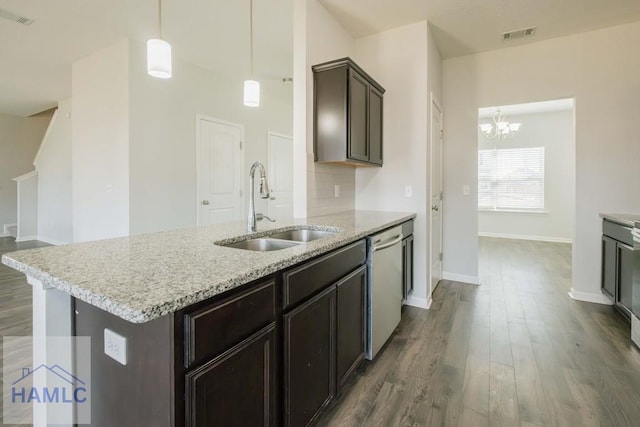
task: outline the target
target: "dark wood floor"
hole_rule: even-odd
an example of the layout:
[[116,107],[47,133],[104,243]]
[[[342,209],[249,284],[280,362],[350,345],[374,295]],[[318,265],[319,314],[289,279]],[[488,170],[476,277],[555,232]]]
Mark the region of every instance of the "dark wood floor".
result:
[[567,244],[480,238],[480,287],[447,281],[441,282],[434,294],[434,301],[430,311],[406,307],[399,327],[375,362],[363,366],[320,424],[327,426],[596,426],[640,426],[640,351],[629,341],[630,327],[611,307],[573,301],[567,295],[571,281],[571,247]]
[[[32,294],[31,287],[27,284],[25,275],[0,263],[0,332],[1,336],[9,336],[30,335],[32,330],[31,311],[31,300]],[[46,244],[36,241],[19,243],[15,243],[15,239],[10,237],[0,237],[0,259],[3,254],[18,250],[46,246]]]
[[[32,290],[23,274],[0,263],[0,336],[4,338],[8,336],[28,336],[32,334]],[[5,253],[23,249],[28,249],[49,245],[36,241],[30,242],[16,243],[14,238],[8,237],[0,237],[0,257]],[[21,366],[30,366],[30,349],[24,349],[20,362]],[[4,351],[0,343],[0,378],[2,373],[2,367],[4,363]],[[0,401],[0,414],[4,415],[2,399]]]

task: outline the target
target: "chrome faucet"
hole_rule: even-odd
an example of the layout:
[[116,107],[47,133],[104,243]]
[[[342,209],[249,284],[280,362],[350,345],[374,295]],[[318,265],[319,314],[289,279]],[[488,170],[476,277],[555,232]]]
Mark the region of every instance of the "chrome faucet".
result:
[[267,180],[265,168],[261,163],[256,161],[251,167],[250,172],[250,183],[249,206],[247,228],[247,232],[255,232],[257,229],[256,224],[256,220],[261,220],[264,218],[272,222],[276,221],[268,217],[268,216],[255,212],[254,193],[254,186],[255,188],[254,178],[255,172],[258,168],[260,175],[260,179],[259,194],[262,199],[269,199],[269,188]]

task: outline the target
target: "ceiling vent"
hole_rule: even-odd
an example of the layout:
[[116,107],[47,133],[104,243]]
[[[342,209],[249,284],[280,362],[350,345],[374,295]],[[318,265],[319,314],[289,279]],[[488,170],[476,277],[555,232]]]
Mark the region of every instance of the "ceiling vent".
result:
[[537,27],[530,27],[522,29],[515,30],[503,33],[503,41],[507,41],[524,38],[533,36],[536,32]]
[[24,25],[30,25],[35,21],[32,19],[26,18],[26,17],[15,14],[5,9],[0,8],[0,18],[3,18]]

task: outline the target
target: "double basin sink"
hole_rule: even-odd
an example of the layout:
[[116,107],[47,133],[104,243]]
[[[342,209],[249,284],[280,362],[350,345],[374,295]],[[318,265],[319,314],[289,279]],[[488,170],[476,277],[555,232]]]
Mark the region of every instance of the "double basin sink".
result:
[[232,248],[256,251],[271,251],[284,249],[322,238],[335,236],[338,232],[312,229],[296,229],[284,231],[280,230],[275,230],[263,237],[257,238],[251,238],[229,243],[217,242],[216,245]]

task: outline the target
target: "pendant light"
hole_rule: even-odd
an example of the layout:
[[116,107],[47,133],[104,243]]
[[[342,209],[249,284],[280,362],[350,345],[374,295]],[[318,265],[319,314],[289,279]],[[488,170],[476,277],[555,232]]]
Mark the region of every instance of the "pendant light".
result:
[[244,81],[244,105],[250,107],[259,107],[260,103],[260,83],[254,79],[254,56],[253,52],[254,48],[253,25],[253,0],[250,0],[250,51],[251,73],[251,79]]
[[172,77],[171,45],[162,39],[162,0],[158,0],[158,17],[159,37],[156,39],[151,39],[147,41],[147,71],[149,75],[159,78],[167,79]]

